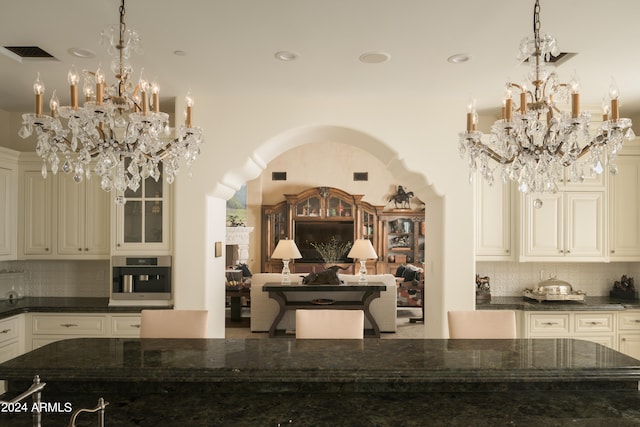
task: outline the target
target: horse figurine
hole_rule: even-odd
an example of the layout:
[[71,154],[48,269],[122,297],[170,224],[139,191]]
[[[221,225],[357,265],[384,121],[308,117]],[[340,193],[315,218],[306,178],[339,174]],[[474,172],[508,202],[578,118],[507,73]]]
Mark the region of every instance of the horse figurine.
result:
[[394,202],[396,209],[401,208],[406,209],[410,209],[410,200],[414,197],[414,193],[410,191],[409,193],[405,191],[402,186],[398,186],[397,193],[393,195],[389,198],[389,202]]

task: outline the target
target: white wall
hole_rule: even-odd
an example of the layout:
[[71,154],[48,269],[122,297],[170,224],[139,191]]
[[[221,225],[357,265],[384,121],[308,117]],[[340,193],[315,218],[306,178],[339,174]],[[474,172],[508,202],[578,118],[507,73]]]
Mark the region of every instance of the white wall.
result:
[[[457,147],[457,132],[464,124],[464,106],[459,117],[442,116],[443,105],[426,104],[420,99],[355,99],[338,97],[298,98],[235,98],[199,98],[194,121],[205,128],[207,142],[189,177],[182,173],[176,182],[176,305],[180,308],[201,306],[204,300],[216,326],[224,323],[223,286],[224,259],[210,256],[215,239],[223,240],[225,232],[224,203],[244,182],[258,177],[269,162],[282,153],[299,146],[328,139],[364,149],[380,160],[399,182],[404,182],[418,194],[423,194],[426,205],[433,199],[428,231],[434,235],[427,247],[427,336],[446,337],[445,313],[450,309],[472,308],[474,303],[473,218],[472,187],[467,180],[466,162],[459,158]],[[205,205],[220,212],[205,212]]]

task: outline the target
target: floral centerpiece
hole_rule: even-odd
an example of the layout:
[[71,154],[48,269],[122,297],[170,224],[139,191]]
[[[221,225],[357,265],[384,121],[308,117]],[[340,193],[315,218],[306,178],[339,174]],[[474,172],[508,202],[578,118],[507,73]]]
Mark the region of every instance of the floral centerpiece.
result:
[[326,264],[336,264],[342,262],[344,256],[350,249],[353,243],[349,241],[345,243],[339,240],[333,235],[329,241],[330,242],[311,242],[310,245],[316,249]]

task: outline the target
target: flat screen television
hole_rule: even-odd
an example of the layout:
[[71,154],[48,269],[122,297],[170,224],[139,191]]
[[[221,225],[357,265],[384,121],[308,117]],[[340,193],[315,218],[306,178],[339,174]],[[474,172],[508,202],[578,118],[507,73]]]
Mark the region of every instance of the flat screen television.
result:
[[[338,222],[311,222],[297,221],[295,224],[295,242],[303,258],[295,261],[298,262],[306,262],[311,263],[324,262],[321,256],[311,243],[328,243],[333,236],[339,241],[344,243],[349,242],[354,243],[354,224],[352,221]],[[342,256],[341,262],[348,262],[347,252]]]

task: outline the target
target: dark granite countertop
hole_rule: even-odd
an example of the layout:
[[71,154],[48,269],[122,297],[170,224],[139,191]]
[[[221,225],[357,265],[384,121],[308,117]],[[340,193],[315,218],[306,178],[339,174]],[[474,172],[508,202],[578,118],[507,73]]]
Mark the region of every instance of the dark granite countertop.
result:
[[109,298],[69,297],[26,297],[15,300],[4,300],[0,301],[0,319],[23,313],[33,312],[54,313],[58,312],[65,313],[139,313],[142,309],[155,307],[141,306],[109,306]]
[[477,309],[505,309],[529,311],[619,311],[629,309],[640,309],[640,300],[625,300],[613,299],[606,297],[586,296],[584,302],[578,301],[548,301],[540,302],[522,297],[508,297],[492,296],[490,301],[475,304]]
[[372,385],[429,389],[428,384],[517,383],[537,383],[630,381],[636,391],[640,377],[640,361],[596,343],[574,339],[458,340],[435,339],[359,340],[233,339],[136,339],[80,338],[51,343],[0,365],[0,379],[30,379],[35,373],[54,383],[60,381],[94,381],[160,383],[187,383],[240,384],[254,391],[264,384],[267,389],[278,388],[281,384],[320,383],[353,389],[365,384]]
[[[95,406],[99,396],[111,404],[106,408],[106,425],[137,426],[275,426],[292,424],[308,426],[526,426],[595,425],[640,426],[639,361],[595,343],[570,339],[506,340],[331,340],[251,339],[166,340],[93,338],[65,340],[47,345],[0,365],[0,378],[8,378],[9,394],[14,395],[27,388],[36,373],[46,384],[41,401],[69,403],[75,409]],[[30,413],[0,413],[0,424],[7,427],[30,425]],[[70,413],[54,412],[43,414],[43,425],[67,425]],[[83,426],[95,425],[95,416],[88,414],[82,417]]]

